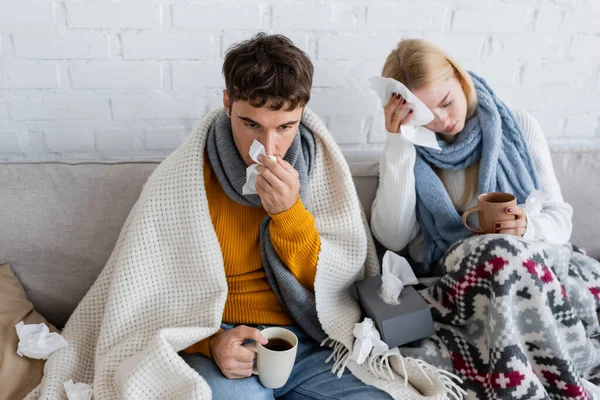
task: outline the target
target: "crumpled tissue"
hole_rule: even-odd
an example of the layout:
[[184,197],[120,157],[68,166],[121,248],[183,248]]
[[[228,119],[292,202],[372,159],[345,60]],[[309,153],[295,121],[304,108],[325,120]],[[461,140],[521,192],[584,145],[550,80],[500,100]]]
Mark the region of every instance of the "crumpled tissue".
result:
[[400,256],[393,252],[387,251],[384,256],[382,262],[382,284],[380,288],[379,297],[387,304],[396,305],[401,303],[400,298],[402,290],[405,286],[418,284],[418,280],[415,275],[409,263],[404,257]]
[[416,145],[441,150],[435,132],[423,126],[426,125],[434,119],[434,115],[428,107],[404,85],[395,79],[377,76],[374,76],[369,79],[371,87],[374,90],[381,102],[380,111],[375,114],[373,121],[373,128],[383,131],[385,130],[385,115],[383,110],[383,106],[388,103],[393,93],[398,93],[407,101],[408,105],[406,113],[412,108],[414,114],[408,124],[401,126],[400,131],[404,138]]
[[242,194],[245,195],[257,194],[255,187],[257,178],[259,174],[257,170],[258,165],[263,165],[258,161],[258,156],[262,154],[262,155],[270,158],[276,162],[276,157],[271,155],[267,155],[265,152],[264,146],[258,141],[255,139],[250,148],[249,153],[250,158],[257,164],[253,164],[246,169],[246,182],[242,189]]
[[373,355],[382,354],[389,350],[389,348],[387,344],[381,340],[380,332],[376,328],[372,319],[367,317],[360,323],[356,323],[352,334],[356,337],[352,350],[351,359],[360,364],[364,363],[373,350]]
[[50,333],[48,326],[43,323],[37,324],[26,324],[22,321],[15,326],[19,340],[17,354],[22,357],[24,356],[35,359],[46,359],[55,351],[68,345],[67,341],[59,334],[55,332]]
[[75,383],[71,380],[63,383],[64,388],[66,393],[69,400],[89,400],[92,398],[93,392],[92,386],[84,383]]
[[538,190],[533,190],[527,198],[523,207],[528,217],[532,217],[539,216],[543,208],[545,202],[549,202],[550,198],[545,192]]

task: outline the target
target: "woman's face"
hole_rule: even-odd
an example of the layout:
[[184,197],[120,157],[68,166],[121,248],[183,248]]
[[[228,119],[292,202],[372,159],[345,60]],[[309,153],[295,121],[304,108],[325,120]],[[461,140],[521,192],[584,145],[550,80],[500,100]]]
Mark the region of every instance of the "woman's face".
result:
[[420,89],[412,91],[432,112],[434,116],[434,120],[424,126],[433,131],[444,135],[453,136],[461,132],[465,124],[467,112],[467,100],[462,87],[459,81],[455,76],[440,83],[436,83]]

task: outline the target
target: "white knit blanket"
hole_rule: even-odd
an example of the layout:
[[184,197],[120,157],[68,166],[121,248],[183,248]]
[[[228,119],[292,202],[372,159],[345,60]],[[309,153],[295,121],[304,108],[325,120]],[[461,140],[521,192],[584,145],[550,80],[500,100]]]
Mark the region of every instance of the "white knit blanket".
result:
[[[218,110],[207,115],[179,148],[162,162],[150,177],[124,225],[112,254],[100,275],[68,321],[62,334],[70,345],[54,353],[46,363],[44,378],[40,385],[27,399],[66,399],[63,383],[69,380],[93,384],[95,399],[211,399],[211,392],[207,383],[178,356],[178,352],[216,332],[219,328],[227,294],[227,285],[220,246],[210,218],[203,173],[205,143],[208,130],[218,114]],[[316,115],[307,109],[301,121],[315,134],[316,158],[310,181],[310,204],[321,239],[315,284],[316,305],[320,322],[329,339],[326,344],[333,346],[334,372],[341,373],[346,366],[361,380],[385,390],[397,399],[445,398],[451,384],[445,375],[418,361],[391,356],[391,365],[401,374],[408,377],[408,384],[395,372],[393,381],[376,377],[376,370],[349,360],[354,324],[361,321],[361,311],[352,294],[352,283],[364,276],[378,273],[378,265],[368,227],[346,162],[326,128]]]

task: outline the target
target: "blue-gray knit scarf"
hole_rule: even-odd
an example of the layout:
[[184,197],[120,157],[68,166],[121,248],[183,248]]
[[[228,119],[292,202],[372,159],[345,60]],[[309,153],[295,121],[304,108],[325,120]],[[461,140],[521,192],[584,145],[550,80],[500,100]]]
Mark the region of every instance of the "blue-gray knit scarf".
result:
[[417,158],[414,166],[417,198],[417,216],[422,230],[425,236],[425,254],[422,270],[415,271],[421,275],[429,273],[431,265],[441,258],[449,247],[458,240],[472,233],[462,226],[461,217],[455,208],[442,182],[432,167],[453,171],[462,170],[479,161],[479,172],[478,193],[498,191],[511,193],[516,196],[518,203],[523,203],[532,191],[539,188],[538,178],[522,132],[510,110],[495,94],[483,79],[470,72],[476,90],[478,103],[474,116],[467,121],[463,130],[459,133],[455,142],[450,144],[438,139],[442,151],[417,146]]

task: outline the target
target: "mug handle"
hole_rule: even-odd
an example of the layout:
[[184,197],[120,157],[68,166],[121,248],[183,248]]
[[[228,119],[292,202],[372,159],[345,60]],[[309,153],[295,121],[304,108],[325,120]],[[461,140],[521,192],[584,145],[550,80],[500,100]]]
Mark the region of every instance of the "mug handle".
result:
[[[258,355],[258,351],[257,344],[256,342],[252,342],[243,346],[243,347],[254,352]],[[252,374],[255,375],[259,375],[257,367],[255,362],[252,369]]]
[[483,233],[483,229],[481,227],[479,228],[471,228],[467,223],[467,217],[472,213],[480,210],[478,205],[467,210],[463,213],[462,220],[462,224],[469,230],[475,233]]

